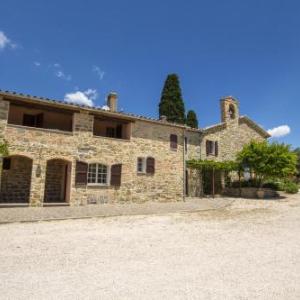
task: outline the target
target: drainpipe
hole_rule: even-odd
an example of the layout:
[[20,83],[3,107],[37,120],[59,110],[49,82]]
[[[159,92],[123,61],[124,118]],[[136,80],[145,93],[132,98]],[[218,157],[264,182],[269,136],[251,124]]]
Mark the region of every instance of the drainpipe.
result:
[[186,130],[184,127],[183,132],[183,201],[185,201],[186,193],[186,150],[185,152],[186,146]]

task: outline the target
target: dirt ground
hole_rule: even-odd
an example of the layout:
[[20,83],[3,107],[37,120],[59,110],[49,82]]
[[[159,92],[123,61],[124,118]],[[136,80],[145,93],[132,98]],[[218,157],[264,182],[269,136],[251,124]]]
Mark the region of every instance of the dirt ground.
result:
[[229,206],[219,210],[190,213],[177,213],[165,215],[131,216],[76,220],[6,224],[0,225],[0,299],[7,299],[290,299],[300,299],[300,195],[278,201],[246,200],[237,199]]

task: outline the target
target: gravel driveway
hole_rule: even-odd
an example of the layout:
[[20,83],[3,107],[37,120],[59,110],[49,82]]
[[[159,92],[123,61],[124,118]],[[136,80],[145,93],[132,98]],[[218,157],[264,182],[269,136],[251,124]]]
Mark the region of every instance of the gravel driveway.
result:
[[4,224],[0,226],[0,299],[7,299],[290,299],[300,299],[300,197],[297,195],[288,199],[277,201],[235,200],[229,208],[212,211],[153,216],[128,216],[94,219],[72,220],[17,224]]

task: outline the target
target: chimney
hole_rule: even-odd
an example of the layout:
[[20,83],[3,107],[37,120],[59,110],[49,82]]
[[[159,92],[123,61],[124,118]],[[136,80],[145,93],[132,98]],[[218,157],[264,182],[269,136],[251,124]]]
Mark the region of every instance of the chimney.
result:
[[117,93],[113,92],[112,93],[111,91],[107,97],[107,106],[109,107],[110,111],[115,112],[117,111],[117,101],[118,101],[117,97]]
[[160,118],[161,121],[166,122],[167,122],[167,116],[163,115],[161,115]]

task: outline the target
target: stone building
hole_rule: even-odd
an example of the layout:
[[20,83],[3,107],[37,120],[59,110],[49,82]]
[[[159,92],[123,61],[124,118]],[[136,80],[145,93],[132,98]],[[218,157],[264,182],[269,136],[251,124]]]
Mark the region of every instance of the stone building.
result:
[[247,117],[240,117],[238,102],[232,97],[221,99],[222,123],[205,129],[194,129],[181,125],[167,122],[164,118],[159,120],[118,112],[117,107],[117,94],[111,93],[108,97],[109,110],[94,108],[0,90],[0,137],[5,139],[9,145],[9,156],[2,159],[0,203],[37,206],[48,205],[79,205],[124,202],[167,201],[182,201],[186,195],[203,196],[202,178],[186,168],[186,160],[192,158],[221,160],[234,158],[236,152],[252,139],[262,140],[268,137],[267,133]]

